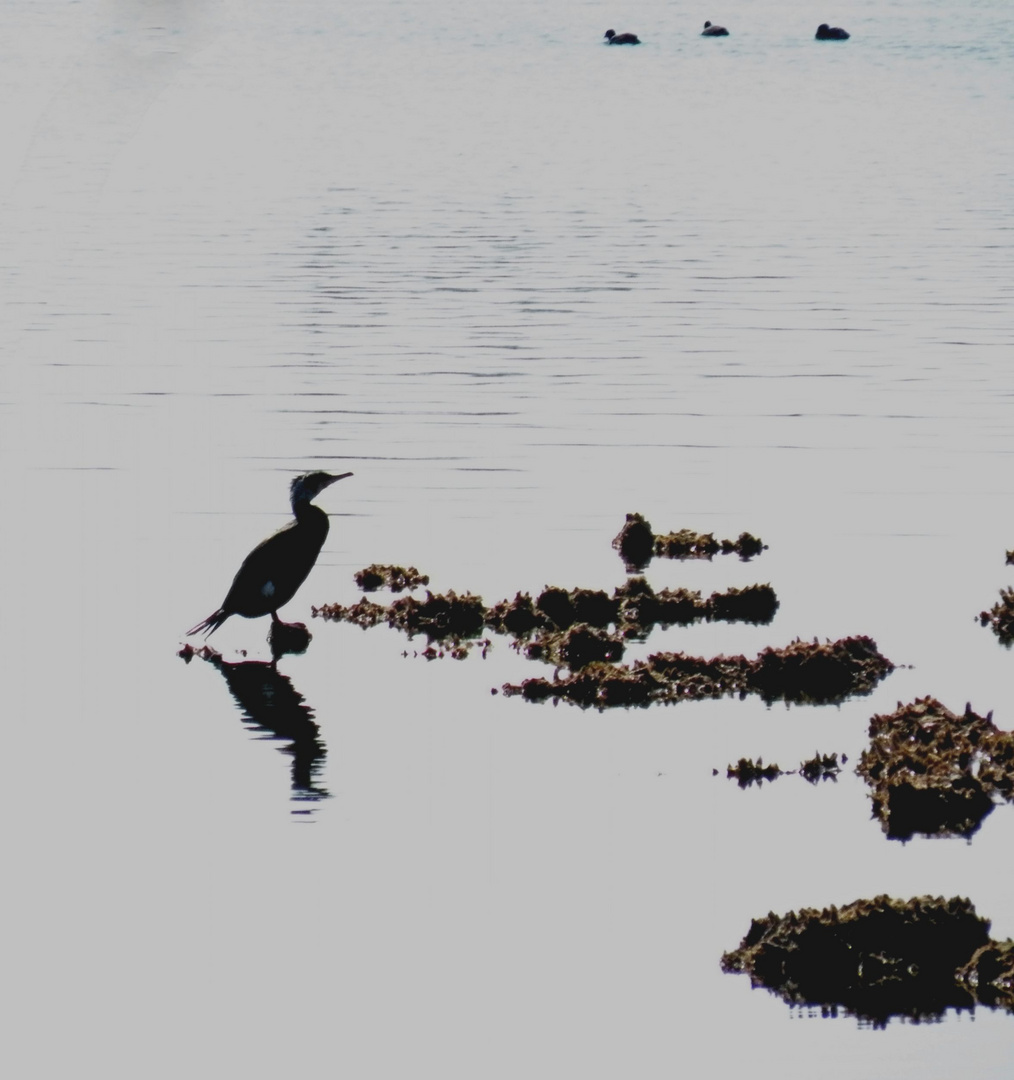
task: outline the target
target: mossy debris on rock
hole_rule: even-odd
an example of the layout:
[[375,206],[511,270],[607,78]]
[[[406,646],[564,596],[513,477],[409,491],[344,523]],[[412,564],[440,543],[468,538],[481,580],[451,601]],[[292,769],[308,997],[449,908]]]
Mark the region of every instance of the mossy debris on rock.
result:
[[749,974],[753,986],[765,987],[793,1006],[819,1007],[825,1015],[836,1015],[839,1010],[881,1027],[894,1016],[914,1021],[938,1019],[949,1008],[966,1009],[978,1004],[1014,1009],[1011,975],[1014,971],[1014,943],[991,941],[989,921],[978,916],[968,899],[919,897],[904,902],[883,895],[838,907],[809,909],[755,919],[739,947],[722,956],[723,971]]

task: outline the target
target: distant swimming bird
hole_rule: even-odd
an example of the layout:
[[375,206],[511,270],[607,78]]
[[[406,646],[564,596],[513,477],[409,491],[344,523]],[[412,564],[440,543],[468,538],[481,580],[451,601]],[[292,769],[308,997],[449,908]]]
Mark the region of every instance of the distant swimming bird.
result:
[[276,611],[291,600],[312,569],[329,531],[328,514],[311,503],[313,499],[334,482],[352,476],[351,472],[335,475],[320,471],[297,476],[290,484],[290,500],[295,519],[254,548],[242,564],[225,599],[219,609],[187,632],[189,636],[203,631],[208,637],[232,615],[254,618],[270,614],[274,624],[281,623]]
[[848,32],[839,27],[831,27],[827,24],[820,24],[816,32],[815,40],[847,40],[850,36]]
[[610,45],[634,45],[642,43],[635,33],[625,33],[617,34],[613,29],[609,29],[605,32],[604,37]]
[[728,30],[723,26],[713,25],[710,21],[706,21],[701,36],[710,36],[714,37],[721,36],[729,36]]

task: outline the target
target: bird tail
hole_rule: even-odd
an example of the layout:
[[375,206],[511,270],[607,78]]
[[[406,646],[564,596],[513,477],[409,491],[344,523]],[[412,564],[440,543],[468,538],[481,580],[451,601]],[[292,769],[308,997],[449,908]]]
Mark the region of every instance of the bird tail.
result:
[[219,609],[203,620],[187,632],[187,637],[203,632],[207,638],[224,623],[230,614],[223,609]]

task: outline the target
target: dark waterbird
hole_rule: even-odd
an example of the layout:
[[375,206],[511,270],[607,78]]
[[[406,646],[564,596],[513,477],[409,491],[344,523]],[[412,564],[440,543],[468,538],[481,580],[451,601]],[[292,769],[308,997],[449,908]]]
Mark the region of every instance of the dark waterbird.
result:
[[609,29],[605,32],[604,37],[609,45],[634,45],[642,43],[635,33],[623,33],[617,34],[613,29]]
[[846,40],[850,37],[849,33],[842,28],[838,27],[832,27],[827,24],[820,24],[815,35],[815,40]]
[[706,21],[701,36],[708,36],[712,37],[723,36],[729,36],[729,32],[725,27],[713,24],[709,21]]
[[273,624],[281,624],[276,611],[291,600],[313,567],[329,531],[328,514],[311,503],[313,499],[334,482],[352,476],[351,472],[335,475],[319,471],[296,477],[290,484],[290,497],[294,520],[253,549],[241,566],[221,607],[190,630],[189,636],[203,631],[208,637],[232,615],[253,618],[271,614]]

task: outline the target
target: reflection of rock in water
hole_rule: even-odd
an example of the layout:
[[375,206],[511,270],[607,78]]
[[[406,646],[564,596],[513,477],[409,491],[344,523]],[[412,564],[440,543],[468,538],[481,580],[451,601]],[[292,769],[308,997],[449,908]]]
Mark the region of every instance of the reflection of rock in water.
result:
[[947,1009],[971,1009],[977,1004],[1014,1010],[1010,976],[1014,967],[1014,943],[990,940],[990,922],[978,916],[968,899],[920,897],[905,901],[880,896],[824,910],[805,909],[782,916],[771,914],[754,920],[739,948],[722,956],[722,968],[729,973],[749,973],[752,985],[764,987],[794,1006],[819,1007],[824,1016],[835,1016],[839,1010],[881,1028],[894,1016],[914,1021],[939,1019]]
[[915,834],[966,837],[974,834],[999,797],[1014,802],[1014,733],[1000,730],[992,722],[992,714],[981,718],[968,707],[960,717],[929,696],[898,708],[893,714],[872,716],[869,729],[870,744],[861,756],[857,771],[872,788],[874,812],[889,838],[907,840]]
[[209,662],[221,672],[247,723],[270,739],[289,741],[280,751],[292,755],[292,784],[293,798],[301,801],[315,801],[330,797],[326,789],[316,783],[326,754],[313,713],[288,677],[278,672],[274,664],[253,661],[234,663],[225,662],[219,653],[207,646],[198,651],[187,646],[179,654],[188,661],[196,655]]

